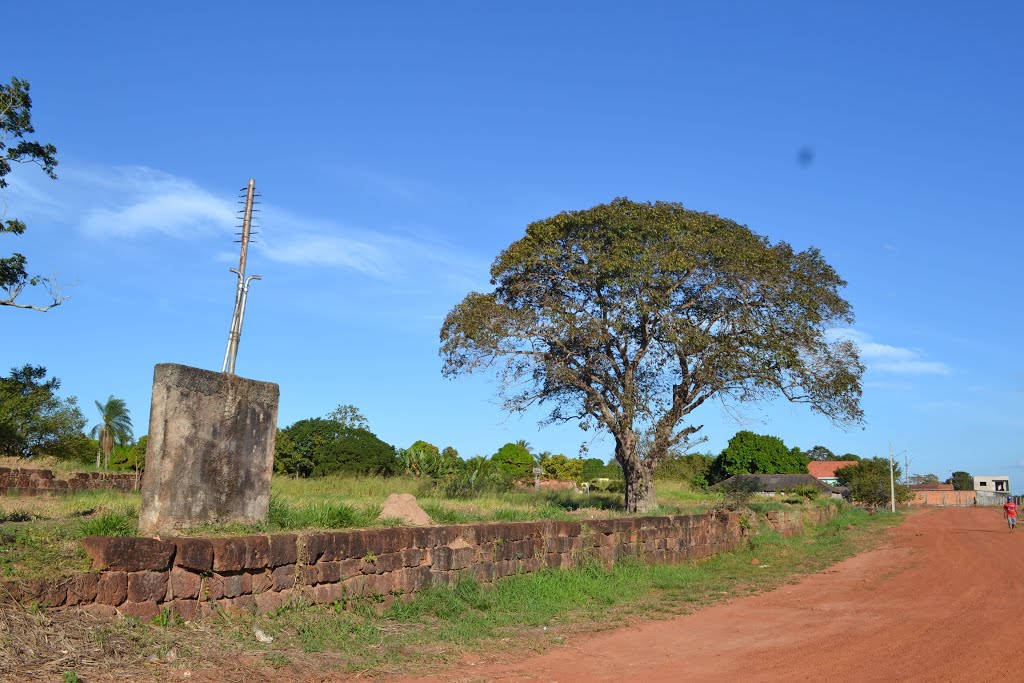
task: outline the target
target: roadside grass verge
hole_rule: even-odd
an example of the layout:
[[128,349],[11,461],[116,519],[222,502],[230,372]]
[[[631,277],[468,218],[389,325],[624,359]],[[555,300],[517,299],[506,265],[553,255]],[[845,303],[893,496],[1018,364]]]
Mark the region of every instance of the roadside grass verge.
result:
[[773,531],[754,536],[746,548],[697,562],[675,565],[649,565],[633,560],[620,562],[608,570],[595,563],[564,571],[546,570],[482,585],[467,579],[451,587],[429,589],[408,602],[396,602],[379,614],[371,602],[325,606],[296,605],[259,617],[221,617],[217,629],[244,651],[254,649],[251,636],[255,627],[274,636],[276,641],[260,650],[291,660],[324,652],[339,670],[401,672],[446,665],[467,652],[497,652],[508,649],[507,643],[514,642],[516,651],[544,649],[578,633],[608,629],[646,619],[675,616],[721,600],[773,589],[799,574],[818,571],[874,543],[883,529],[900,521],[902,515],[872,514],[847,507],[831,523],[810,529],[803,535],[785,538]]

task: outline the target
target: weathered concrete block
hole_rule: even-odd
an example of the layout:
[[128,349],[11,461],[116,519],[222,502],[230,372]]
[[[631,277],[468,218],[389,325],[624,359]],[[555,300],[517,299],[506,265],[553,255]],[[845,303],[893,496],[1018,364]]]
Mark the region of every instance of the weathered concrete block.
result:
[[265,521],[268,512],[279,393],[278,385],[176,364],[160,364],[155,367],[147,453],[147,472],[143,479],[139,529],[143,535],[154,535],[209,522],[235,522],[249,524]]

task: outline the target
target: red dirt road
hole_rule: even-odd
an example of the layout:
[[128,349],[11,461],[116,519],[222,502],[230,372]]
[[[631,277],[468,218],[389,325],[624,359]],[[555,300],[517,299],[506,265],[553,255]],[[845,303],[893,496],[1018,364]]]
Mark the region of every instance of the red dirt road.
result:
[[1010,535],[998,509],[944,508],[911,515],[878,549],[857,556],[773,592],[735,600],[686,616],[576,639],[564,648],[510,664],[468,667],[426,680],[459,683],[474,681],[600,682],[763,681],[837,679],[847,681],[979,681],[1018,675],[1024,670],[1024,650],[1017,616],[1024,605],[1024,528]]

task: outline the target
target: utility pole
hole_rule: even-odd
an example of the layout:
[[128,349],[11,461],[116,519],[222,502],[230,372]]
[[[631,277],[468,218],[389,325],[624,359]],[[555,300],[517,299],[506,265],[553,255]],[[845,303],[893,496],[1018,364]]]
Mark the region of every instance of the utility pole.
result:
[[894,514],[896,510],[895,503],[894,472],[893,461],[893,451],[891,441],[889,445],[890,455],[889,453],[890,469],[890,496],[891,510]]
[[257,195],[255,191],[255,180],[250,178],[245,189],[244,209],[240,211],[242,220],[240,239],[241,246],[239,268],[229,270],[237,275],[237,283],[234,308],[228,343],[221,371],[233,376],[235,369],[235,365],[244,317],[245,308],[249,286],[252,280],[260,280],[261,276],[255,275],[246,277],[245,273],[248,247],[250,240],[253,214],[258,211],[254,206]]

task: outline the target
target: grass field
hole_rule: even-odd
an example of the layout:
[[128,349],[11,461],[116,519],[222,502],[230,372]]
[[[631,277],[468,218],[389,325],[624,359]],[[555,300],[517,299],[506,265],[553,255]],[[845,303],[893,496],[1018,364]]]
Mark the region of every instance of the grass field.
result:
[[[496,521],[563,520],[597,519],[624,515],[622,494],[519,490],[489,494],[469,499],[447,499],[429,479],[337,476],[303,479],[275,476],[272,481],[272,495],[268,523],[257,525],[202,525],[189,530],[187,534],[208,536],[275,532],[289,530],[366,528],[394,524],[394,520],[378,519],[384,502],[391,493],[412,493],[437,525]],[[26,496],[0,496],[0,577],[33,578],[60,575],[86,569],[89,564],[78,540],[89,535],[136,535],[140,498],[137,492],[89,491],[56,495]],[[653,514],[696,514],[706,511],[720,500],[716,494],[695,490],[684,482],[658,481],[657,488],[659,507]],[[754,507],[765,509],[788,507],[781,502],[760,502]]]

